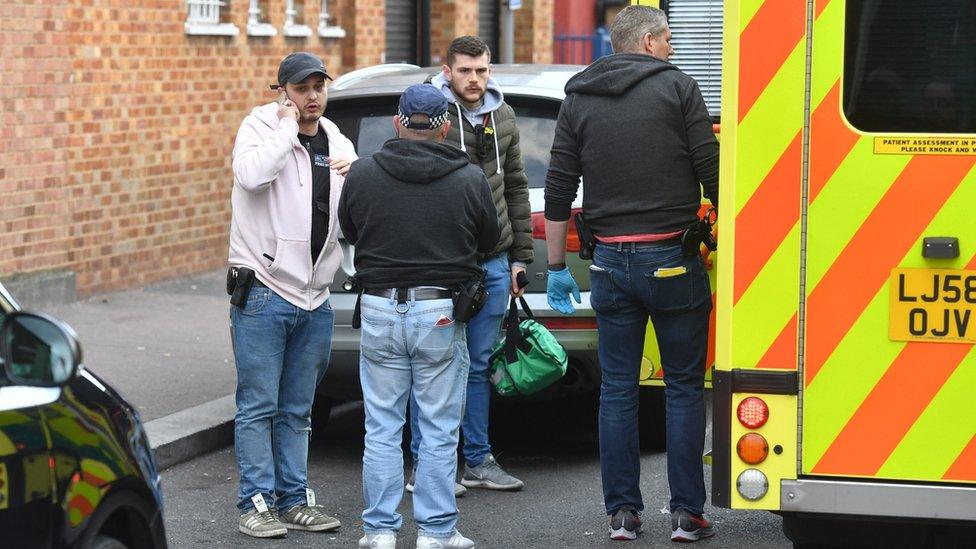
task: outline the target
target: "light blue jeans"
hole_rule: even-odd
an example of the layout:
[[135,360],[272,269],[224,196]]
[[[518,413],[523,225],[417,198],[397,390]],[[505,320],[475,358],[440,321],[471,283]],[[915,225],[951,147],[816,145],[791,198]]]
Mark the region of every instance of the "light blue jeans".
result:
[[421,533],[431,537],[446,538],[452,535],[456,526],[458,513],[454,495],[454,481],[457,469],[457,447],[468,367],[468,357],[463,326],[453,321],[453,305],[450,299],[411,301],[399,304],[392,298],[363,295],[361,305],[362,326],[360,372],[366,417],[366,430],[363,463],[363,487],[366,506],[362,514],[365,533],[395,533],[402,527],[402,517],[396,511],[404,492],[402,438],[408,401],[412,395],[417,404],[420,430],[423,434],[413,498],[414,517]]
[[231,333],[237,371],[235,431],[235,450],[240,479],[238,507],[243,513],[253,508],[252,497],[261,493],[269,507],[283,510],[306,501],[308,445],[311,425],[310,414],[316,386],[327,368],[331,349],[334,313],[327,301],[315,310],[307,311],[293,305],[265,287],[254,284],[244,308],[230,307]]
[[[511,270],[507,254],[503,253],[478,263],[486,272],[485,284],[488,291],[488,299],[484,307],[467,325],[467,339],[470,362],[466,406],[461,424],[464,441],[463,452],[467,464],[472,467],[480,465],[491,451],[488,433],[489,425],[489,406],[492,389],[488,363],[493,348],[501,339],[500,329],[508,307],[511,284]],[[411,450],[416,460],[422,437],[417,428],[415,408],[411,402]]]

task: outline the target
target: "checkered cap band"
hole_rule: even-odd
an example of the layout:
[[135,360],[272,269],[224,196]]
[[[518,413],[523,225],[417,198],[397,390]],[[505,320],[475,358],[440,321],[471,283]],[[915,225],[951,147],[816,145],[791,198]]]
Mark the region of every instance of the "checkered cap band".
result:
[[[429,123],[410,123],[410,117],[406,115],[398,108],[398,117],[402,127],[410,129],[433,129],[441,127],[448,118],[449,115],[447,111],[435,117],[431,117]],[[420,115],[424,113],[416,113]]]

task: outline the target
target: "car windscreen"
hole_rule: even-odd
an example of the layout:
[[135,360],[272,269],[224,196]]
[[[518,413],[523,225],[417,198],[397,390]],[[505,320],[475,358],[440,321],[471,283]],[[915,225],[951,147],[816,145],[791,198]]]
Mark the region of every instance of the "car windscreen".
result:
[[[507,97],[507,101],[515,109],[520,136],[521,152],[530,188],[543,188],[546,176],[559,106],[559,101]],[[389,139],[395,137],[392,118],[396,111],[396,97],[379,97],[368,100],[336,101],[329,104],[327,117],[337,124],[341,132],[355,144],[357,153],[361,157],[373,154]]]

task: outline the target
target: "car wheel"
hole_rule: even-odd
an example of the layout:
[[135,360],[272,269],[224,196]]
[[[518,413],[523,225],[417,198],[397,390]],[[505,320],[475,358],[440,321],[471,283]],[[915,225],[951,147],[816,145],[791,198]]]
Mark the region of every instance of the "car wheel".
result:
[[666,401],[663,387],[639,387],[639,407],[638,428],[640,440],[640,449],[648,451],[660,451],[666,448]]
[[99,535],[93,542],[89,549],[128,549],[126,545],[114,538],[107,536]]
[[[135,493],[125,490],[118,490],[110,493],[108,497],[100,502],[78,542],[79,547],[97,547],[103,549],[113,549],[128,547],[119,538],[126,539],[136,548],[165,546],[165,538],[159,535],[162,531],[157,531],[149,527],[156,509]],[[118,545],[98,545],[100,540],[113,541]]]

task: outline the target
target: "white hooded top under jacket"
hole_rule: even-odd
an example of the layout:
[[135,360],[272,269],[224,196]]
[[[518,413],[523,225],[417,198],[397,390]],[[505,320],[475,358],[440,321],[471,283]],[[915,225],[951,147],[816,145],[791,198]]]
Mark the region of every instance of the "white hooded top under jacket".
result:
[[[248,267],[254,270],[257,278],[285,300],[305,310],[314,310],[329,298],[329,287],[342,262],[342,252],[337,243],[338,226],[336,209],[345,178],[330,170],[330,209],[327,239],[314,265],[311,256],[312,176],[309,155],[298,139],[298,123],[292,118],[279,119],[277,115],[279,105],[275,102],[254,108],[244,120],[238,132],[233,151],[234,186],[232,192],[232,212],[229,259],[231,265]],[[330,157],[356,157],[353,144],[342,134],[334,123],[322,116],[320,126],[328,138]]]

